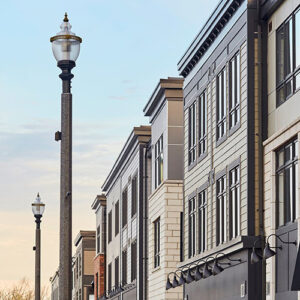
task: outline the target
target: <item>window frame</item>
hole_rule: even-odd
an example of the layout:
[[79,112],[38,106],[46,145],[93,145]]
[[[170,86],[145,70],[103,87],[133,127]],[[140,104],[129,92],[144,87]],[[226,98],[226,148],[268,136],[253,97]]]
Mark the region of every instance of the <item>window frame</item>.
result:
[[96,248],[97,254],[100,253],[100,237],[101,233],[100,235],[101,230],[100,229],[100,225],[98,225],[96,231]]
[[118,286],[119,284],[119,257],[118,255],[115,259],[115,275],[114,273],[115,277],[115,286]]
[[[298,205],[299,198],[297,181],[298,183],[298,149],[299,145],[297,137],[291,139],[284,144],[275,151],[276,163],[276,225],[276,229],[280,228],[294,222],[297,218]],[[288,185],[286,181],[287,179],[285,172],[292,168],[292,178],[293,182],[292,189],[292,196],[288,204],[291,211],[290,214],[290,219],[287,218],[287,210],[286,212],[287,203],[285,203],[288,198],[286,189],[290,184],[290,180]],[[283,173],[284,182],[283,191],[284,196],[283,209],[283,225],[279,221],[280,212],[279,195],[279,190],[280,186],[279,181],[279,176]],[[292,146],[293,158],[286,161],[286,154],[285,150]],[[279,154],[283,152],[284,158],[284,163],[279,166]]]
[[230,240],[239,236],[240,235],[240,231],[241,225],[240,227],[241,203],[240,189],[241,185],[240,181],[241,175],[241,171],[240,164],[238,164],[230,168],[230,169],[228,173],[229,187],[228,185],[229,196],[228,194],[229,206],[229,240]]
[[154,238],[154,268],[156,268],[160,266],[160,217],[159,217],[153,222]]
[[119,209],[120,209],[119,206],[119,202],[120,204],[119,200],[118,200],[115,205],[115,235],[116,237],[119,233]]
[[[299,5],[287,19],[277,28],[276,33],[276,87],[276,108],[277,108],[284,103],[300,89],[300,83],[297,88],[297,76],[300,76],[300,61],[300,57],[298,58],[299,64],[296,65],[297,56],[297,52],[296,50],[298,41],[298,47],[300,44],[300,33],[296,34],[296,15],[299,14],[297,22],[298,20],[300,23],[300,7]],[[280,43],[281,39],[279,37],[281,30],[283,37],[283,54],[280,54]],[[283,79],[279,79],[280,69],[280,64],[281,60],[283,63]],[[292,30],[292,34],[291,40],[288,39],[291,34],[287,32],[290,28]],[[286,92],[288,91],[289,82],[291,84],[290,89],[290,93]],[[280,98],[281,91],[283,91],[283,99]],[[288,64],[291,69],[289,73],[288,69]],[[292,49],[289,49],[291,45],[292,43]],[[291,22],[291,26],[289,26],[289,22]],[[296,38],[297,34],[299,36]],[[281,55],[281,59],[279,58]]]
[[131,183],[131,216],[132,218],[136,215],[137,211],[137,206],[138,200],[137,202],[138,196],[138,190],[137,175],[136,175],[132,178]]
[[[128,189],[127,187],[123,190],[122,195],[122,228],[123,228],[127,225],[128,221]],[[126,197],[123,196],[127,195],[126,196]]]
[[160,185],[163,180],[163,140],[163,136],[162,134],[155,144],[154,155],[155,153],[155,189]]
[[112,210],[110,210],[110,212],[108,214],[108,242],[109,244],[112,240]]
[[189,106],[188,111],[188,166],[193,165],[196,161],[197,153],[197,102],[196,100]]
[[132,282],[137,279],[137,240],[134,240],[131,244],[131,282]]
[[128,260],[127,255],[127,248],[125,248],[124,250],[123,248],[122,255],[122,284],[125,285],[127,284],[127,270],[128,266],[127,264]]
[[[216,106],[216,137],[217,145],[222,142],[226,138],[227,134],[227,80],[227,65],[225,65],[222,69],[217,75],[216,80],[217,89]],[[221,91],[222,97],[220,97],[220,77],[222,82],[221,85]],[[223,135],[220,135],[219,128],[222,128]],[[223,111],[222,115],[220,115],[221,110],[222,111]]]
[[108,266],[108,290],[109,292],[112,288],[112,263],[109,263]]
[[198,238],[198,254],[202,253],[206,250],[207,244],[207,189],[205,188],[200,191],[198,191]]
[[[216,214],[217,219],[216,226],[216,244],[217,246],[226,242],[227,240],[227,178],[226,173],[218,177],[216,181],[216,205],[217,209]],[[223,189],[219,189],[220,184],[221,180],[222,182]],[[222,222],[222,227],[221,225]]]
[[198,157],[200,158],[204,156],[207,152],[207,101],[207,95],[206,88],[200,95],[198,101],[198,115],[199,119],[198,126]]
[[[230,133],[236,128],[239,126],[240,122],[240,114],[241,92],[241,70],[240,66],[241,62],[240,57],[240,51],[239,51],[234,54],[234,56],[230,59],[229,64],[229,103],[228,120],[229,124],[228,128]],[[234,114],[234,122],[232,125],[232,120]]]
[[196,255],[196,213],[197,215],[196,206],[196,195],[192,195],[194,196],[191,196],[188,202],[188,258],[190,258]]

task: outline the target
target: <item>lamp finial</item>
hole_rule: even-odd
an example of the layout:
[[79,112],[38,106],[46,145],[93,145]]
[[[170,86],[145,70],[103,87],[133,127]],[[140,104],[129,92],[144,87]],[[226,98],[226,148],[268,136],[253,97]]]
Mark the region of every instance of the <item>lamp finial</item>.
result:
[[65,22],[69,22],[68,16],[66,11],[65,16],[63,21]]

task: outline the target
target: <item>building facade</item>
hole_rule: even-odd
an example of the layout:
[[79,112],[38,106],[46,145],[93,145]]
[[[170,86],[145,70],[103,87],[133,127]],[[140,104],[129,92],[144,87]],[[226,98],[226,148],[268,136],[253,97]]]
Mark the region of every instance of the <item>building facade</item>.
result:
[[74,256],[73,271],[73,287],[72,294],[75,300],[89,300],[94,298],[93,288],[92,285],[94,278],[94,268],[95,246],[95,231],[86,231],[80,230],[74,241],[74,245],[76,246],[76,251]]
[[186,52],[178,63],[179,73],[185,78],[183,95],[184,99],[184,221],[183,229],[184,243],[184,260],[167,280],[167,289],[177,289],[179,285],[184,285],[184,299],[207,299],[211,300],[226,299],[263,299],[263,263],[251,264],[250,257],[253,245],[258,236],[263,233],[262,187],[259,183],[262,179],[262,156],[259,150],[261,125],[258,91],[258,16],[257,1],[244,0],[232,1],[222,0],[218,5]]
[[106,249],[106,196],[103,194],[97,195],[91,206],[94,211],[95,209],[96,221],[96,255],[94,259],[94,299],[97,300],[101,298],[101,297],[105,295],[105,277],[106,271],[105,269],[106,265],[105,261]]
[[[264,108],[265,129],[263,146],[264,162],[264,221],[266,242],[274,252],[266,261],[266,299],[299,299],[300,280],[299,279],[300,269],[295,267],[299,237],[299,151],[300,125],[300,91],[300,1],[291,1],[263,1],[261,10],[262,16],[262,30],[265,43],[262,54],[267,63],[264,68],[266,81],[263,85],[267,87],[263,92],[263,98],[267,104]],[[295,274],[295,283],[293,281]]]
[[106,193],[107,205],[107,228],[106,261],[106,297],[110,299],[145,299],[147,291],[147,253],[146,249],[147,223],[145,216],[146,212],[145,199],[147,199],[146,182],[149,171],[147,158],[145,154],[147,145],[151,137],[151,130],[149,126],[140,126],[133,129],[121,152],[103,185],[102,190]]
[[151,156],[151,181],[149,181],[149,195],[147,203],[148,211],[148,279],[149,285],[148,290],[147,299],[159,300],[166,299],[183,299],[182,288],[171,290],[165,290],[165,279],[167,275],[180,261],[180,223],[182,214],[183,194],[183,101],[182,94],[183,78],[169,78],[160,80],[144,109],[144,114],[149,117],[151,126],[151,139],[149,153]]
[[53,276],[49,279],[51,286],[51,300],[59,300],[59,271],[57,270]]

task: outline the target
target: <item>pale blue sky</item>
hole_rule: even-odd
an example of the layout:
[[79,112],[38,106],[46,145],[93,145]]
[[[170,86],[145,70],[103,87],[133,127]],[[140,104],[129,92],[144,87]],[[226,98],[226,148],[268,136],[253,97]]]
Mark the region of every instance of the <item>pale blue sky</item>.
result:
[[17,280],[25,276],[32,279],[34,262],[32,247],[34,243],[34,223],[30,205],[38,191],[47,205],[42,225],[43,235],[43,282],[47,282],[58,266],[59,161],[59,143],[54,142],[54,132],[60,129],[60,104],[61,82],[58,77],[59,71],[52,53],[49,38],[57,33],[65,12],[69,15],[72,31],[83,38],[81,52],[74,70],[73,89],[73,122],[74,126],[73,145],[73,165],[74,237],[79,229],[94,229],[94,216],[90,206],[129,133],[134,125],[147,124],[148,120],[143,117],[142,109],[149,98],[159,79],[178,75],[177,63],[217,4],[219,0],[138,0],[32,1],[11,0],[1,1],[0,8],[1,27],[0,72],[0,227],[0,284]]

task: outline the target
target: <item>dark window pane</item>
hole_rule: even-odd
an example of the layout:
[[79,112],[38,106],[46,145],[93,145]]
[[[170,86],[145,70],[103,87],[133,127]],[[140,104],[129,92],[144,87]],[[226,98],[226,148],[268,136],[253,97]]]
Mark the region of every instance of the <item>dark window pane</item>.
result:
[[293,90],[293,86],[292,88],[293,84],[293,80],[292,79],[290,80],[286,83],[286,98],[290,96],[291,94],[292,96]]
[[[300,73],[298,73],[295,77],[295,88],[296,90],[300,88]],[[300,48],[300,45],[299,46]]]
[[285,87],[284,85],[278,89],[277,94],[277,106],[280,106],[283,102],[284,104],[285,98]]
[[286,28],[286,70],[285,74],[287,75],[291,73],[293,70],[293,24],[292,19],[290,19],[285,26]]
[[298,67],[300,64],[300,10],[298,10],[295,15],[295,48],[296,56],[295,60],[296,62],[296,66],[294,67]]
[[284,67],[285,50],[284,52],[285,38],[284,29],[285,27],[283,26],[282,28],[277,31],[277,47],[276,51],[277,65],[276,63],[277,71],[277,83],[278,83],[284,80],[285,76]]

